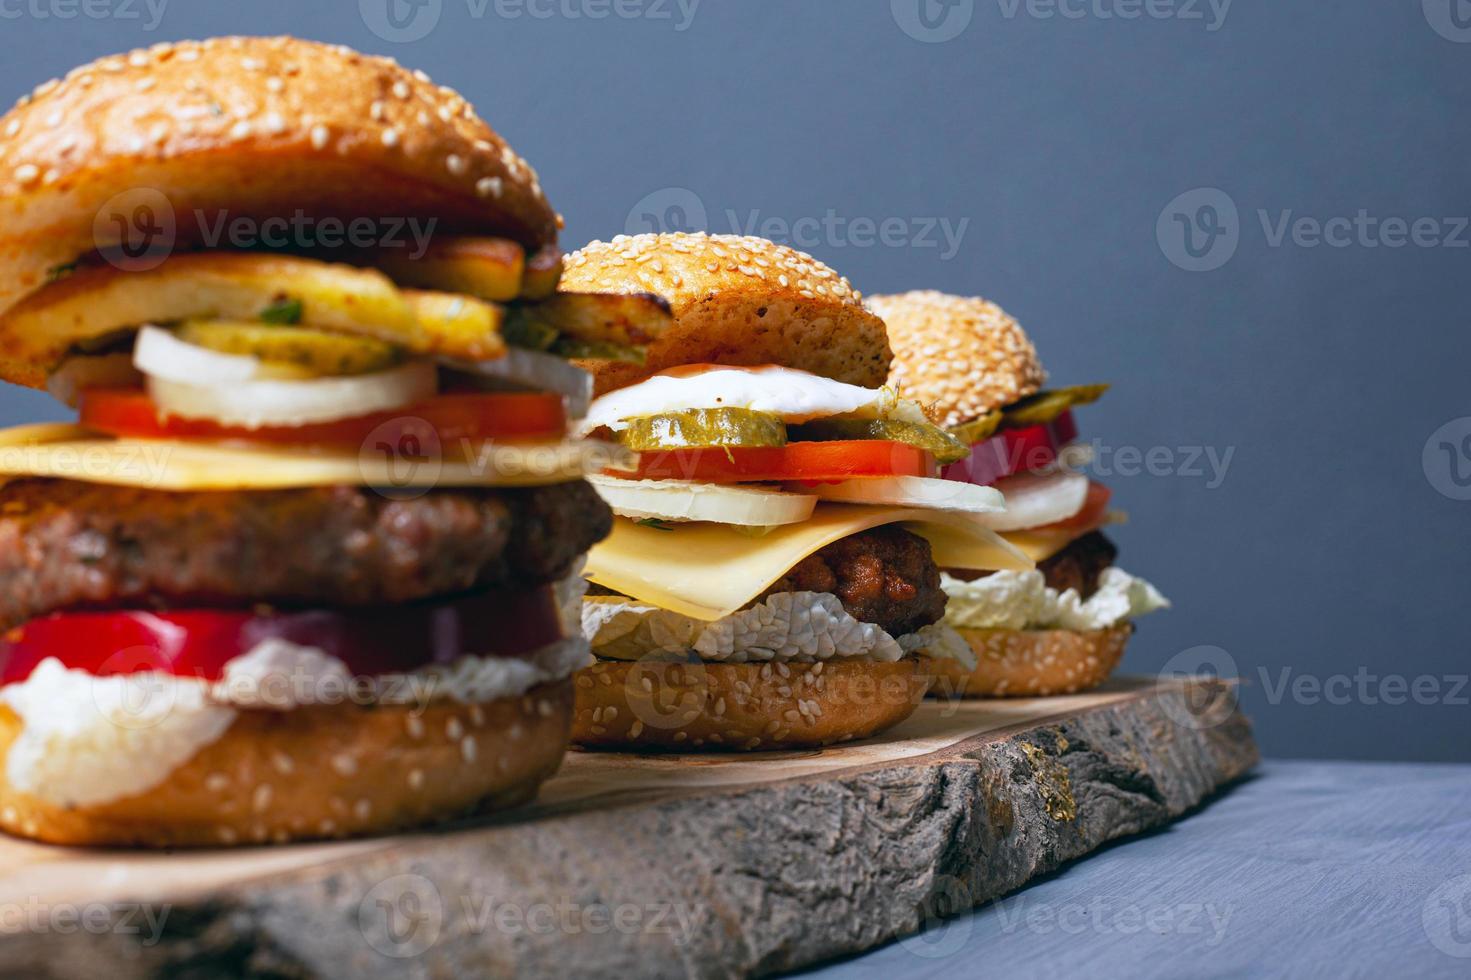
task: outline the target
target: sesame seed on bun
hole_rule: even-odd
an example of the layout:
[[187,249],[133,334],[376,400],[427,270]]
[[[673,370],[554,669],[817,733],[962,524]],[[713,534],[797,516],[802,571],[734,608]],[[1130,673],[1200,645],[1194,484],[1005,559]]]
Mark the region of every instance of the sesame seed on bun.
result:
[[868,297],[867,307],[884,319],[894,354],[889,380],[903,396],[925,405],[942,426],[957,426],[1039,391],[1047,379],[1034,348],[1016,321],[995,304],[980,298],[965,298],[932,291],[914,291],[901,294]]
[[97,218],[118,195],[131,194],[159,221],[159,200],[168,202],[179,245],[199,244],[201,226],[215,227],[219,219],[316,218],[411,217],[435,221],[434,233],[469,233],[511,237],[531,251],[555,242],[560,221],[542,192],[536,173],[456,93],[388,59],[289,37],[233,37],[155,46],[95,61],[34,89],[0,123],[0,314],[47,281],[48,271],[121,240],[122,233]]
[[[84,846],[197,847],[367,836],[526,802],[558,768],[564,755],[573,702],[571,678],[539,686],[520,696],[471,705],[441,698],[424,705],[327,705],[242,712],[221,738],[201,749],[151,790],[111,802],[64,805],[22,792],[0,773],[0,830],[50,843]],[[0,757],[8,754],[20,733],[22,721],[7,707],[0,707]]]
[[684,365],[706,363],[742,366],[775,364],[866,387],[881,387],[888,374],[891,354],[882,321],[864,307],[861,296],[844,277],[807,254],[758,237],[673,233],[616,237],[610,242],[594,242],[567,257],[562,287],[570,291],[649,292],[664,296],[672,306],[674,325],[649,345],[644,364],[591,360],[580,364],[594,374],[599,394],[636,383],[660,371]]
[[933,677],[931,693],[940,697],[963,698],[1025,697],[1071,694],[1100,686],[1120,662],[1134,627],[1126,623],[1115,627],[1093,631],[1047,630],[957,629],[976,655],[977,667],[969,671],[953,659],[921,657],[922,668]]

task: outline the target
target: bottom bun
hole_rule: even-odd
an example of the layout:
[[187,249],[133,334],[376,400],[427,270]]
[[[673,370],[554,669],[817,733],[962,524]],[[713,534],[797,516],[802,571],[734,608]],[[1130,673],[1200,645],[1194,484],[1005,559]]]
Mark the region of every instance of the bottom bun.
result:
[[659,750],[717,750],[738,751],[807,748],[871,736],[908,718],[923,698],[928,682],[914,657],[894,662],[854,661],[842,662],[739,664],[644,659],[636,662],[602,661],[577,673],[573,742],[585,748]]
[[[243,710],[226,732],[146,793],[103,804],[67,807],[15,790],[6,779],[0,780],[0,827],[13,834],[57,844],[192,847],[363,836],[398,830],[518,804],[533,798],[540,784],[557,770],[565,752],[573,698],[571,678],[534,688],[525,695],[474,705],[438,700],[426,707],[341,705],[304,707],[287,711]],[[7,757],[22,725],[10,708],[0,707],[0,761]]]
[[1023,697],[1078,693],[1099,686],[1119,664],[1134,626],[1128,623],[1108,629],[1084,632],[1060,630],[1025,631],[997,629],[957,629],[976,655],[978,666],[971,671],[951,659],[922,657],[922,667],[932,678],[930,694],[950,698]]

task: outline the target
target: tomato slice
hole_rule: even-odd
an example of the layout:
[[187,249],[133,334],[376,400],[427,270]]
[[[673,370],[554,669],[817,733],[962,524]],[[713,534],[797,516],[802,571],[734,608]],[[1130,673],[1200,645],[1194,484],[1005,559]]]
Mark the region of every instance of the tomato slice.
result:
[[370,437],[393,440],[395,427],[419,431],[426,422],[435,429],[443,446],[465,440],[559,438],[565,433],[566,420],[562,397],[553,393],[445,393],[425,402],[400,409],[331,422],[294,427],[236,428],[205,420],[162,416],[147,393],[136,389],[89,389],[81,394],[79,423],[85,427],[116,436],[162,439],[242,440],[277,443],[360,446]]
[[1111,498],[1111,489],[1096,482],[1090,482],[1085,502],[1079,512],[1067,519],[1027,530],[1036,531],[1076,531],[1081,532],[1095,529],[1104,523]]
[[1056,459],[1059,450],[1077,438],[1078,430],[1071,411],[1065,411],[1050,423],[1005,430],[971,447],[971,455],[965,460],[946,466],[942,472],[943,478],[987,486],[1009,475],[1044,468]]
[[[823,442],[799,442],[780,447],[688,449],[641,453],[635,479],[669,479],[716,483],[757,482],[831,482],[863,477],[932,476],[937,469],[932,455],[907,444],[881,440],[843,440]],[[627,478],[627,473],[610,474]]]
[[66,666],[100,676],[152,671],[218,681],[227,663],[272,637],[319,649],[341,660],[353,676],[372,676],[411,671],[428,665],[450,663],[468,654],[518,658],[560,640],[563,634],[559,612],[551,586],[530,590],[501,590],[452,600],[367,609],[284,611],[263,614],[246,610],[108,611],[61,612],[31,620],[0,637],[0,685],[22,681],[46,658],[56,658]]

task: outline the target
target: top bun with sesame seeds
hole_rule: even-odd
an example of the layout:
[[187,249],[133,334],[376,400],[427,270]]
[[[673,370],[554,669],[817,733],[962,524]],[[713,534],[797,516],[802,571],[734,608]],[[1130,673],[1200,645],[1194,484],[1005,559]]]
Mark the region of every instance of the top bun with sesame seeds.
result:
[[861,294],[835,271],[805,253],[756,237],[674,233],[618,237],[609,242],[594,242],[567,257],[563,289],[658,294],[670,301],[674,323],[648,345],[645,362],[585,361],[578,363],[595,375],[597,395],[634,384],[660,371],[685,365],[706,363],[739,366],[779,365],[865,387],[880,387],[888,376],[891,354],[882,321],[863,306]]
[[543,194],[537,176],[458,94],[386,59],[295,38],[234,37],[160,45],[96,61],[35,89],[0,122],[0,314],[46,283],[49,272],[122,239],[103,214],[112,199],[131,192],[156,213],[160,199],[171,207],[177,243],[193,246],[224,218],[260,221],[273,217],[350,220],[362,216],[432,219],[435,232],[503,236],[533,250],[555,243],[560,221]]
[[964,424],[1039,391],[1047,379],[1035,349],[1018,323],[997,305],[980,298],[965,298],[932,291],[913,291],[896,295],[870,296],[867,306],[885,321],[894,355],[889,381],[903,396],[923,403],[939,424],[948,427]]

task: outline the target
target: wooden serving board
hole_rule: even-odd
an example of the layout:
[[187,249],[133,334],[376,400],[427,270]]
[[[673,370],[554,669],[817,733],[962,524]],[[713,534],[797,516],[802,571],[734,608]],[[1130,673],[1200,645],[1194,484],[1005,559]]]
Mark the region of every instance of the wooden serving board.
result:
[[927,702],[909,721],[880,738],[809,753],[669,756],[573,753],[534,806],[435,832],[356,842],[170,854],[68,849],[0,839],[0,975],[137,977],[263,974],[274,976],[736,976],[777,972],[856,952],[914,932],[935,919],[991,900],[1109,841],[1168,823],[1248,771],[1259,756],[1230,684],[1214,680],[1120,679],[1093,693],[1058,698],[955,703]]

